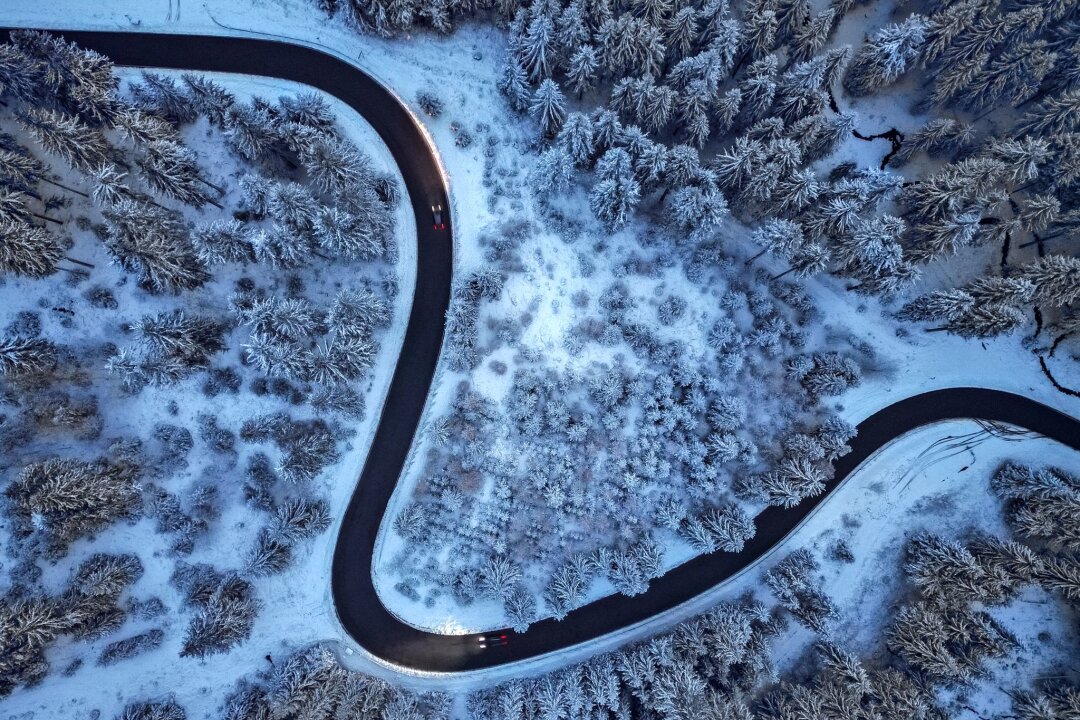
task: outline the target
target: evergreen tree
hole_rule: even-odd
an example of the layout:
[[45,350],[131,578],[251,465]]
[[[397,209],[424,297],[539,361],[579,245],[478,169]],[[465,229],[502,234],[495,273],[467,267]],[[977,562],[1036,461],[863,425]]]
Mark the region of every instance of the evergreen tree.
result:
[[136,108],[142,111],[161,118],[176,126],[180,126],[193,122],[197,117],[195,106],[187,92],[187,86],[179,87],[172,78],[155,73],[143,71],[141,82],[131,83],[129,87]]
[[57,263],[64,257],[64,249],[59,238],[43,229],[24,223],[2,220],[0,224],[0,273],[36,278],[45,277],[55,272]]
[[1080,259],[1063,255],[1049,255],[1019,269],[1020,276],[1035,285],[1035,301],[1059,307],[1071,304],[1080,299]]
[[138,272],[140,285],[149,291],[158,293],[167,292],[175,293],[202,285],[209,277],[190,244],[184,224],[178,214],[132,200],[123,200],[113,207],[102,211],[106,221],[105,244],[119,265],[127,271]]
[[1040,135],[1054,133],[1063,133],[1080,129],[1080,88],[1064,92],[1059,96],[1048,99],[1024,116],[1015,128],[1015,132],[1021,135],[1028,134]]
[[103,461],[86,462],[69,459],[54,458],[27,466],[5,492],[14,516],[28,530],[32,528],[43,534],[51,557],[63,556],[72,540],[92,534],[121,518],[135,517],[140,510],[141,500],[138,489],[139,469],[129,464],[113,464]]
[[562,126],[565,115],[565,99],[557,84],[552,79],[548,78],[541,82],[531,101],[529,108],[530,112],[538,121],[544,136],[550,138],[555,136]]
[[16,111],[16,116],[22,126],[41,146],[47,153],[59,156],[75,169],[86,172],[110,162],[111,149],[104,136],[98,131],[83,124],[78,118],[53,110],[32,107]]
[[581,45],[571,57],[567,71],[567,81],[569,89],[578,94],[579,100],[583,93],[589,90],[594,86],[599,63],[595,49],[590,45]]
[[629,153],[620,148],[613,148],[604,153],[597,165],[597,175],[599,179],[590,192],[590,203],[594,212],[598,218],[617,228],[625,224],[640,200],[640,186],[634,175]]
[[55,367],[57,362],[56,349],[51,342],[38,338],[25,338],[17,336],[8,336],[0,340],[0,374],[11,377],[49,372]]
[[927,20],[922,16],[914,13],[901,23],[888,25],[878,31],[855,55],[844,78],[844,86],[852,94],[858,96],[870,95],[877,90],[893,83],[910,68],[917,59],[926,40]]
[[506,96],[511,108],[518,112],[523,112],[529,108],[531,94],[528,83],[528,75],[517,60],[510,56],[505,63],[503,73],[498,85],[499,90]]
[[191,242],[200,261],[207,267],[229,263],[245,263],[255,260],[251,242],[251,232],[247,225],[235,219],[220,219],[197,225],[191,235]]
[[577,112],[572,112],[567,117],[557,137],[557,143],[562,146],[577,167],[582,168],[587,167],[591,162],[595,147],[592,121],[587,115]]
[[235,96],[220,85],[204,76],[191,73],[183,73],[182,79],[192,106],[197,112],[207,117],[210,124],[220,129],[225,127],[228,111],[236,102]]
[[201,173],[193,152],[184,145],[169,141],[161,141],[148,146],[145,155],[137,161],[142,177],[155,192],[184,203],[199,207],[208,202],[221,209],[220,205],[207,196],[202,184]]

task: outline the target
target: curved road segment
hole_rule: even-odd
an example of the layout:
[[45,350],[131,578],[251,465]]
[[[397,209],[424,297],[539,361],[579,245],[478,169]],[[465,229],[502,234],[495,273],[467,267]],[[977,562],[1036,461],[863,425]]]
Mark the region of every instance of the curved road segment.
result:
[[[264,75],[307,84],[334,95],[363,115],[387,144],[401,170],[415,214],[418,233],[418,261],[416,289],[402,350],[368,457],[343,520],[333,560],[332,589],[337,612],[345,629],[363,648],[384,661],[424,671],[449,672],[479,669],[531,658],[590,640],[645,620],[693,598],[754,563],[795,529],[846,477],[877,450],[904,433],[930,423],[952,419],[975,418],[1017,425],[1080,450],[1080,421],[1021,396],[987,389],[957,388],[924,393],[892,404],[861,422],[850,453],[835,464],[835,476],[824,493],[791,509],[771,507],[756,517],[757,534],[740,553],[716,553],[695,558],[654,581],[648,591],[635,597],[609,596],[576,609],[562,621],[546,620],[535,623],[523,635],[504,630],[510,641],[504,646],[481,649],[477,635],[449,636],[425,632],[400,621],[383,606],[372,583],[371,566],[377,531],[406,459],[436,367],[450,294],[452,259],[450,231],[433,231],[429,206],[440,203],[448,207],[447,192],[439,164],[413,117],[393,94],[361,70],[334,56],[303,46],[283,42],[243,38],[120,32],[60,32],[69,39],[111,57],[117,64]],[[0,29],[0,41],[6,40],[8,31]]]

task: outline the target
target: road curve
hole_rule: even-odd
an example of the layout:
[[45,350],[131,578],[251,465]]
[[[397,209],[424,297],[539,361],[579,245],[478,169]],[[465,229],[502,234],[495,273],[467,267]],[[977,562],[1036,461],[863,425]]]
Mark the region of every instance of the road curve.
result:
[[[117,64],[264,75],[308,84],[338,97],[364,116],[387,144],[401,170],[416,217],[418,256],[416,291],[401,352],[368,457],[343,520],[334,555],[331,581],[335,605],[342,625],[359,644],[378,659],[422,671],[450,672],[480,669],[531,658],[585,642],[645,620],[695,597],[754,563],[788,535],[864,461],[890,441],[921,426],[945,420],[971,418],[1007,423],[1036,432],[1080,451],[1080,420],[1016,394],[979,388],[953,388],[916,395],[886,407],[859,423],[851,453],[840,459],[825,492],[793,509],[769,508],[756,517],[757,534],[740,553],[716,553],[695,558],[654,581],[648,591],[635,597],[609,596],[572,611],[563,621],[544,620],[520,634],[505,631],[511,638],[506,646],[482,650],[475,635],[449,636],[429,633],[401,622],[383,606],[372,583],[371,564],[379,525],[406,459],[436,367],[449,299],[452,266],[451,235],[431,229],[429,206],[437,201],[448,207],[447,194],[439,164],[412,116],[392,93],[358,68],[333,56],[305,46],[276,41],[213,36],[55,30],[74,42],[110,56]],[[0,41],[6,41],[9,30],[0,29]]]

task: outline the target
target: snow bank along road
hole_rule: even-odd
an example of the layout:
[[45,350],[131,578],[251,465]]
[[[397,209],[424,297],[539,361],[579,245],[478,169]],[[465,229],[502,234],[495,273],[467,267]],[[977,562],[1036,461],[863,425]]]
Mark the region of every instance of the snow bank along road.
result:
[[[63,32],[68,39],[108,55],[118,64],[264,75],[308,84],[340,98],[365,117],[387,144],[401,170],[415,212],[419,246],[416,290],[403,346],[367,460],[342,523],[333,561],[331,590],[343,628],[365,649],[383,661],[424,671],[445,672],[472,670],[523,660],[588,641],[642,621],[677,606],[748,567],[789,534],[861,463],[893,439],[920,426],[943,420],[969,418],[997,421],[1025,428],[1080,450],[1080,421],[1019,395],[980,388],[954,388],[925,393],[892,404],[861,422],[850,454],[840,459],[824,493],[791,509],[770,507],[756,518],[757,534],[740,553],[718,553],[695,558],[654,581],[647,592],[634,597],[612,595],[576,609],[562,621],[544,620],[520,635],[507,630],[509,644],[482,650],[477,635],[448,636],[429,633],[402,623],[381,604],[369,572],[378,528],[399,476],[421,416],[441,346],[450,290],[452,263],[450,232],[431,229],[430,205],[449,203],[440,164],[412,116],[394,95],[361,70],[333,56],[301,45],[244,38],[117,32]],[[8,31],[0,29],[0,41],[6,41]]]

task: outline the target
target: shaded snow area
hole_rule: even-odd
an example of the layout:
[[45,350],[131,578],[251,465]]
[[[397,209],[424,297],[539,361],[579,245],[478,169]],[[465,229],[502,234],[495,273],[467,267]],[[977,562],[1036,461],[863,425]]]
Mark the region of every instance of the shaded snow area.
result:
[[[5,487],[30,463],[53,457],[89,460],[104,456],[121,466],[127,459],[145,468],[137,487],[147,511],[138,521],[112,524],[37,562],[43,592],[56,597],[69,587],[76,570],[95,553],[134,555],[142,569],[116,602],[124,613],[103,632],[80,641],[67,634],[45,650],[51,672],[42,683],[0,700],[4,718],[113,717],[131,698],[174,694],[193,717],[216,717],[223,695],[243,669],[267,663],[263,655],[334,636],[338,626],[330,596],[328,575],[337,525],[354,490],[400,349],[415,284],[415,221],[407,198],[394,203],[385,253],[371,260],[319,259],[289,269],[263,262],[218,265],[206,285],[179,295],[150,295],[116,264],[80,217],[101,218],[89,201],[69,193],[70,203],[48,213],[64,220],[74,242],[67,255],[95,267],[61,263],[72,270],[41,279],[5,278],[0,290],[4,334],[39,335],[64,348],[60,362],[66,374],[47,389],[8,384],[4,413],[2,467]],[[310,401],[319,388],[303,381],[268,377],[243,358],[252,330],[233,320],[234,292],[253,287],[269,296],[305,299],[318,317],[325,317],[341,291],[368,289],[387,312],[373,327],[371,369],[337,388],[350,392],[344,406],[313,408]],[[188,318],[205,317],[224,323],[224,350],[210,357],[209,368],[167,385],[124,388],[121,374],[105,371],[106,360],[121,347],[141,352],[140,335],[127,327],[143,317],[182,309]],[[203,564],[249,580],[258,614],[240,645],[225,653],[178,659],[197,609],[170,578],[180,568]],[[182,140],[195,151],[206,178],[228,191],[216,201],[225,207],[183,208],[184,219],[200,225],[245,206],[237,180],[252,167],[224,147],[221,134],[202,118],[182,129]],[[333,97],[323,96],[338,133],[366,156],[371,177],[385,177],[403,193],[404,183],[386,146],[360,116]],[[304,86],[257,77],[207,75],[243,103],[260,96],[270,102],[314,91]],[[34,583],[34,567],[18,563],[12,553],[34,539],[13,545],[11,515],[0,521],[4,593],[20,583]],[[316,510],[312,539],[276,535],[277,513],[291,502],[303,501]],[[292,418],[292,430],[314,441],[311,463],[301,459],[304,449],[271,428],[289,427],[279,414]],[[49,164],[67,186],[88,189],[93,185],[52,157]],[[43,159],[48,158],[1,113],[4,128]],[[115,642],[131,638],[142,651],[129,660]],[[136,70],[122,70],[121,90],[143,78]],[[272,429],[259,435],[256,420]]]
[[[951,541],[961,541],[983,534],[1005,539],[1013,538],[1004,516],[1004,502],[991,491],[990,478],[1005,461],[1039,467],[1054,466],[1075,471],[1080,465],[1078,453],[1055,442],[1008,426],[985,425],[971,421],[942,422],[910,433],[885,447],[859,468],[824,505],[760,564],[765,567],[795,548],[806,548],[822,559],[821,580],[840,614],[828,637],[860,657],[886,663],[885,633],[899,606],[911,599],[913,592],[900,570],[908,541],[919,532],[929,532]],[[1080,650],[1070,619],[1073,610],[1061,595],[1029,586],[1007,605],[989,607],[990,614],[1019,639],[1020,648],[999,661],[988,663],[988,675],[969,688],[940,695],[958,713],[966,702],[984,716],[1008,712],[1011,700],[1006,691],[1067,666]],[[781,669],[797,670],[818,636],[802,627],[775,641],[773,652]],[[737,597],[740,590],[751,589],[756,579],[751,575],[731,584],[715,599]]]

